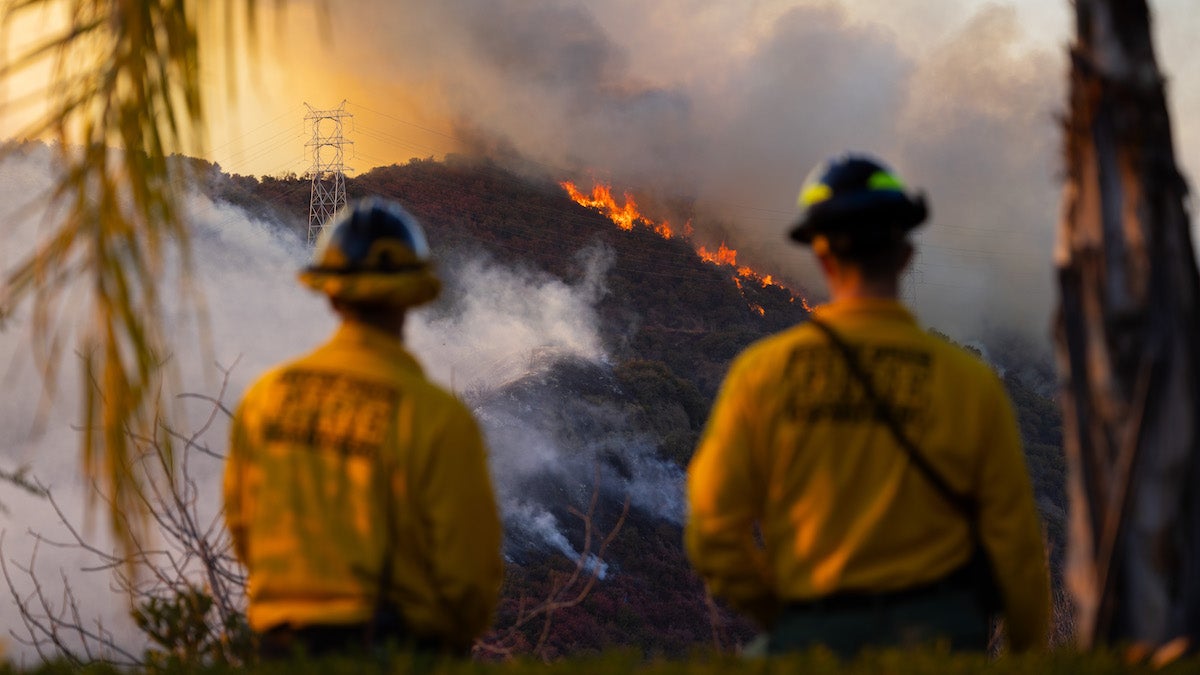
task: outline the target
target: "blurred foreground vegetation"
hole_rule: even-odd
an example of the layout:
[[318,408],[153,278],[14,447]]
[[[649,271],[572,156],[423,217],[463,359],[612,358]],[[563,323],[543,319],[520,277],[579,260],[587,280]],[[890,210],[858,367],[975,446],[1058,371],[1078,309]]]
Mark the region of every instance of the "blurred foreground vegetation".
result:
[[[503,663],[447,662],[436,663],[406,654],[395,654],[387,662],[371,659],[331,658],[270,663],[251,668],[212,667],[202,668],[180,663],[153,672],[223,673],[230,672],[285,673],[292,675],[304,673],[356,673],[367,672],[456,674],[461,673],[530,674],[547,675],[558,674],[585,675],[590,674],[641,673],[647,675],[741,673],[754,674],[783,673],[844,674],[892,673],[907,675],[973,673],[1103,674],[1114,673],[1200,673],[1200,658],[1185,659],[1157,668],[1148,663],[1130,664],[1112,652],[1080,653],[1063,650],[1048,654],[1007,656],[995,659],[980,655],[951,654],[934,649],[923,651],[889,651],[866,653],[853,661],[843,662],[822,650],[781,658],[751,660],[733,656],[698,652],[688,659],[645,660],[640,653],[629,651],[610,651],[595,657],[566,659],[547,664],[538,661],[518,660]],[[0,666],[0,675],[12,673],[107,673],[128,672],[109,667],[80,668],[64,663],[49,663],[25,671],[10,665]]]

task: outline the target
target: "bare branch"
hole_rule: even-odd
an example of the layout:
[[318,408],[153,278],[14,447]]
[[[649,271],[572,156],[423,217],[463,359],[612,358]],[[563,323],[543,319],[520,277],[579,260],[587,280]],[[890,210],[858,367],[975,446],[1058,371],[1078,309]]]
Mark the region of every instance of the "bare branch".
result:
[[[42,658],[62,658],[75,665],[96,662],[123,667],[143,667],[164,658],[180,658],[189,663],[221,662],[236,665],[246,662],[249,644],[244,618],[245,573],[229,552],[230,543],[219,513],[203,520],[198,510],[200,490],[191,473],[191,453],[207,459],[220,456],[207,451],[201,439],[224,409],[221,399],[228,386],[229,372],[226,368],[219,394],[202,398],[212,405],[204,421],[192,433],[180,434],[159,423],[162,434],[157,437],[126,431],[130,447],[137,449],[132,463],[149,479],[133,496],[151,518],[155,542],[139,534],[125,511],[117,508],[115,525],[135,534],[118,550],[105,549],[91,542],[70,520],[50,490],[37,483],[68,536],[61,542],[37,532],[28,532],[35,545],[28,568],[16,565],[33,589],[23,596],[6,564],[2,570],[29,637],[14,636],[20,643],[35,649]],[[81,551],[95,562],[80,568],[85,573],[107,573],[112,591],[128,599],[135,623],[153,643],[145,656],[137,656],[121,645],[101,621],[86,621],[71,582],[64,571],[60,570],[61,599],[49,599],[35,568],[37,550],[42,546]],[[166,436],[183,442],[178,467],[162,441]],[[117,506],[102,489],[94,485],[96,497],[109,507]],[[187,644],[175,644],[181,634]]]
[[623,526],[630,508],[630,497],[626,495],[621,514],[596,547],[594,543],[595,516],[600,494],[599,466],[594,471],[593,488],[587,511],[582,512],[571,506],[567,510],[580,519],[584,530],[582,547],[569,573],[551,573],[549,590],[541,601],[532,605],[523,592],[516,602],[516,613],[511,623],[505,628],[496,630],[476,642],[473,648],[475,654],[509,659],[517,650],[517,644],[523,637],[522,628],[540,618],[542,623],[535,640],[529,652],[548,661],[547,643],[552,633],[554,616],[557,612],[577,606],[588,597],[599,579],[603,556]]

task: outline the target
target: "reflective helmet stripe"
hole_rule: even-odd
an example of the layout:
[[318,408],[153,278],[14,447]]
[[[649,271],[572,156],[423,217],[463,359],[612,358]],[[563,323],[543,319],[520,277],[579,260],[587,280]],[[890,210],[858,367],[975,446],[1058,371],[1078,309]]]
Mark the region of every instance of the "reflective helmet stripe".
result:
[[822,162],[812,169],[802,185],[797,202],[803,214],[790,230],[790,237],[799,243],[811,244],[816,233],[842,231],[857,236],[872,237],[884,230],[904,233],[925,221],[929,211],[922,194],[909,195],[905,185],[892,170],[870,156],[855,154],[849,154]]
[[803,207],[824,201],[832,197],[833,192],[831,187],[822,183],[816,183],[805,186],[802,191],[799,200],[799,205]]
[[879,171],[872,174],[868,179],[868,187],[872,190],[904,191],[905,187],[898,177],[891,173],[884,171]]
[[[810,183],[804,187],[798,200],[798,206],[805,207],[828,200],[833,196],[833,190],[829,185],[822,183]],[[878,171],[868,176],[867,187],[871,190],[896,191],[904,191],[905,187],[901,180],[894,174],[884,171]]]

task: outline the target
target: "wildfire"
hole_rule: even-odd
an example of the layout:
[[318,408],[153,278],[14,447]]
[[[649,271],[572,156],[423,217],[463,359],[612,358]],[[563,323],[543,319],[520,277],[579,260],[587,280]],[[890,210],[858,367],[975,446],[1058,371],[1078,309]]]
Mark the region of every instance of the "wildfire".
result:
[[572,181],[564,181],[560,184],[574,201],[583,206],[596,209],[613,221],[620,229],[628,231],[633,229],[635,223],[640,223],[668,240],[679,235],[690,236],[692,231],[689,223],[684,225],[682,232],[677,232],[668,221],[656,222],[642,215],[632,195],[624,193],[624,205],[618,205],[608,185],[598,184],[594,186],[590,195],[583,194]]
[[[737,253],[736,249],[729,248],[723,240],[716,251],[711,251],[702,245],[697,248],[697,255],[707,262],[718,265],[727,265],[735,268],[736,272],[735,282],[738,277],[758,282],[761,286],[775,286],[789,290],[782,284],[775,281],[772,274],[761,274],[748,265],[739,265],[737,261]],[[802,302],[807,309],[807,303],[801,298]],[[739,280],[739,289],[741,285]]]
[[[718,249],[714,252],[709,250],[704,246],[697,247],[697,255],[707,262],[719,265],[728,265],[737,267],[737,251],[726,246],[723,240]],[[739,276],[747,276],[741,274],[739,269]]]
[[[657,222],[641,214],[632,195],[624,193],[624,204],[617,204],[608,185],[596,184],[589,195],[581,192],[572,181],[564,181],[559,184],[577,204],[597,210],[614,222],[622,230],[630,231],[638,223],[667,239],[679,236],[690,238],[693,232],[689,221],[684,225],[681,232],[676,230],[666,221]],[[809,305],[804,298],[777,281],[769,274],[762,274],[747,265],[738,265],[736,249],[729,248],[723,240],[715,252],[702,245],[696,248],[697,255],[703,260],[712,264],[732,267],[734,272],[733,280],[741,290],[743,280],[753,281],[764,287],[775,286],[788,291],[792,296],[792,303],[798,296],[803,307],[808,311]],[[750,308],[760,315],[765,315],[765,311],[761,306],[751,303]]]

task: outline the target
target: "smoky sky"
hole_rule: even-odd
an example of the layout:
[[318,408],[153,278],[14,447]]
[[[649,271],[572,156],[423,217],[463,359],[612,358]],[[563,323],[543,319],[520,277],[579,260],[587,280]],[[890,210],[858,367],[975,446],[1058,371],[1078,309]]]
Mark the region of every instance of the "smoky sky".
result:
[[[963,339],[977,339],[992,325],[1016,326],[1044,343],[1053,299],[1050,254],[1057,220],[1061,170],[1058,135],[1065,80],[1065,51],[1031,40],[1016,8],[1002,3],[965,7],[943,1],[907,15],[893,8],[869,13],[848,2],[717,3],[692,0],[646,3],[618,0],[598,4],[571,0],[450,0],[441,3],[369,2],[330,17],[329,53],[301,56],[304,71],[376,111],[403,100],[425,118],[441,119],[464,151],[518,156],[552,176],[606,181],[637,196],[660,219],[692,219],[698,243],[713,246],[725,240],[748,263],[791,282],[821,301],[825,289],[807,252],[784,244],[800,183],[820,160],[849,151],[871,152],[891,164],[910,185],[926,191],[934,216],[918,240],[920,254],[904,291],[924,321]],[[365,117],[357,122],[366,134],[384,124],[396,138],[413,129],[401,118]]]
[[[903,160],[905,170],[927,187],[935,215],[922,237],[916,268],[908,287],[926,317],[959,334],[979,336],[996,327],[1013,325],[1045,342],[1052,296],[1052,252],[1058,209],[1061,162],[1058,156],[1058,86],[1053,86],[1062,71],[1057,56],[1048,52],[1027,52],[1016,48],[1021,34],[1013,13],[994,7],[975,16],[958,36],[933,51],[910,81],[907,101],[899,123],[895,154]],[[986,61],[975,58],[980,52],[991,55]]]

